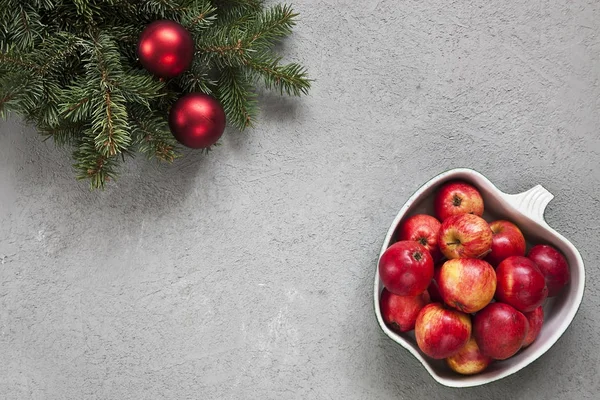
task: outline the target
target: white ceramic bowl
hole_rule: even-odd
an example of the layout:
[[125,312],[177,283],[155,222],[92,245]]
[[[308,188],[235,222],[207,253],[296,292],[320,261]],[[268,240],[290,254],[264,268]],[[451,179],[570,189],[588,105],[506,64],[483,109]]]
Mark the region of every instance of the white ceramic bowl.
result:
[[517,372],[541,356],[554,344],[570,325],[582,301],[585,281],[585,273],[583,261],[577,249],[565,238],[549,226],[544,219],[544,210],[554,196],[540,185],[520,194],[507,194],[499,190],[483,175],[471,169],[453,169],[437,176],[426,183],[408,199],[391,225],[385,238],[380,255],[392,244],[396,242],[396,232],[400,223],[405,217],[419,213],[433,214],[433,203],[432,198],[437,188],[445,182],[456,179],[467,181],[477,187],[483,196],[485,208],[484,218],[507,219],[517,224],[524,234],[529,244],[542,243],[553,245],[564,254],[570,266],[571,277],[570,282],[558,296],[549,299],[544,306],[545,320],[540,334],[532,344],[508,360],[494,362],[481,374],[469,376],[462,376],[450,370],[443,360],[433,360],[424,355],[418,348],[413,332],[398,334],[390,330],[385,324],[382,318],[379,305],[379,298],[383,285],[376,270],[374,290],[374,301],[376,316],[381,329],[393,340],[408,350],[417,358],[436,381],[449,387],[468,387],[486,384]]

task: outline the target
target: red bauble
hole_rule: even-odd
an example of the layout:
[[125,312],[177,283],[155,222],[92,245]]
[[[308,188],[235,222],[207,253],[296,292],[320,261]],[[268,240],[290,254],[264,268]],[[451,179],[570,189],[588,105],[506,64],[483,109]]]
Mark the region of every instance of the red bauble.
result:
[[172,107],[169,114],[169,126],[172,133],[177,140],[182,144],[191,148],[206,148],[211,146],[216,143],[221,136],[225,128],[226,123],[226,119],[224,111],[220,103],[215,99],[209,95],[198,93],[190,93],[180,98]]
[[192,62],[194,53],[194,43],[191,35],[183,26],[176,22],[165,20],[160,20],[152,23],[147,26],[141,34],[138,42],[137,53],[141,63],[146,70],[159,77],[166,78],[175,77],[188,69]]

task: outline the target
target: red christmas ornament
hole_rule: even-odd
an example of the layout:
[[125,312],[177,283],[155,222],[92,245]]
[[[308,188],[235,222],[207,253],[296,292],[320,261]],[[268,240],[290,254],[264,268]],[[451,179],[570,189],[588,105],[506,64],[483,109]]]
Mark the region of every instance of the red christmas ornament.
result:
[[177,140],[184,145],[191,148],[206,148],[211,146],[216,143],[221,136],[225,128],[226,123],[226,119],[224,111],[220,103],[214,98],[208,95],[199,93],[191,93],[185,95],[179,99],[172,107],[169,114],[169,126],[172,133]]
[[159,77],[166,78],[174,77],[180,74],[189,68],[193,59],[194,51],[194,43],[191,35],[183,26],[176,22],[165,20],[160,20],[149,24],[142,32],[139,39],[137,49],[137,53],[141,63],[146,70]]

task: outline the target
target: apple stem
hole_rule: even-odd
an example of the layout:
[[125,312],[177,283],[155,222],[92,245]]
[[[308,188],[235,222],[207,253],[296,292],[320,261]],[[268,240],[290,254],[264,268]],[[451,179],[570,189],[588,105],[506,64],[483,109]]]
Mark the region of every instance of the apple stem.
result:
[[491,248],[490,250],[489,248],[488,250],[484,252],[478,256],[476,257],[482,259],[483,258],[488,255],[488,254],[492,252]]
[[455,245],[460,244],[460,241],[457,241],[453,242],[446,242],[446,245]]
[[458,309],[463,312],[464,312],[464,305],[461,303],[457,301],[454,302],[454,307]]

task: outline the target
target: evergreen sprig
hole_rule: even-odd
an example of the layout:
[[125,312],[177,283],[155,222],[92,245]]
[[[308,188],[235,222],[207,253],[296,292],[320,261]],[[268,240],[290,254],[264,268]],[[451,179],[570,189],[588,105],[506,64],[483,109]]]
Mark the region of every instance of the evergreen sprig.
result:
[[[0,116],[5,117],[7,111],[13,111],[35,125],[43,136],[59,145],[68,145],[74,148],[74,165],[79,179],[88,179],[92,188],[103,188],[107,181],[117,177],[118,166],[125,158],[139,152],[150,158],[171,162],[178,157],[177,143],[169,132],[167,120],[169,108],[184,93],[201,92],[216,96],[225,110],[229,124],[241,130],[253,124],[258,113],[256,86],[260,84],[281,94],[298,96],[309,92],[310,81],[304,68],[296,63],[285,64],[273,50],[274,45],[292,32],[297,16],[289,5],[265,6],[262,0],[28,0],[0,0]],[[136,45],[139,35],[146,25],[158,19],[167,19],[179,22],[191,33],[196,45],[195,57],[191,68],[179,77],[167,80],[156,79],[141,67],[136,55]]]

